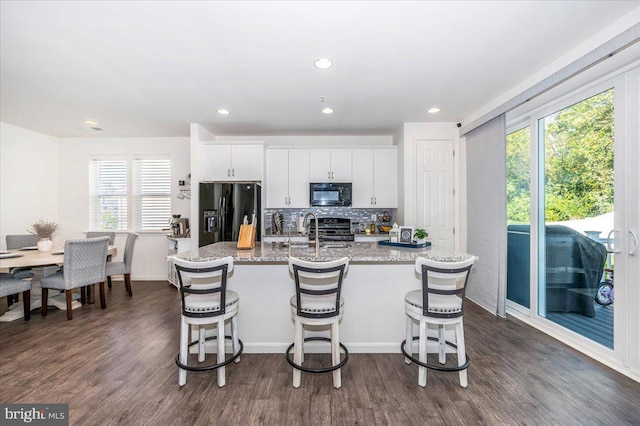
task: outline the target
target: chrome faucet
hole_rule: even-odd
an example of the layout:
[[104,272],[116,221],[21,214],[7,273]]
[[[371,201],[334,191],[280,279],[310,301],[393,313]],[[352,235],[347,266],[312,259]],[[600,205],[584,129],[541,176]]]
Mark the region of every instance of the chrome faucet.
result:
[[315,222],[315,242],[316,254],[316,258],[319,258],[319,252],[320,248],[319,241],[318,222],[318,218],[316,214],[312,211],[308,211],[303,218],[303,223],[306,223],[308,217],[311,216],[314,218]]

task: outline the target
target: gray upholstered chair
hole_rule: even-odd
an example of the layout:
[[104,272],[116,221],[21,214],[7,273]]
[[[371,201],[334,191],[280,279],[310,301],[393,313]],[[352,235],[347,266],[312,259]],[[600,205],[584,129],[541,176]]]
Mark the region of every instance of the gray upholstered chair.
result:
[[[95,238],[97,237],[108,236],[110,239],[109,245],[115,245],[115,241],[116,233],[107,231],[90,231],[86,233],[86,238]],[[111,277],[108,275],[107,280],[108,288],[112,288],[112,284]],[[108,254],[107,259],[107,263],[112,262],[112,256]]]
[[30,298],[31,282],[24,280],[14,278],[10,273],[0,273],[0,297],[4,297],[16,294],[22,292],[23,294],[24,320],[30,320]]
[[125,287],[130,298],[132,295],[131,280],[130,280],[132,261],[133,251],[135,243],[139,235],[135,233],[129,233],[127,237],[123,259],[123,262],[112,262],[107,264],[106,273],[107,277],[109,278],[114,275],[124,275]]
[[[25,247],[33,247],[37,245],[38,239],[37,235],[31,234],[24,234],[22,235],[6,235],[6,242],[7,250],[16,250]],[[19,279],[32,278],[33,274],[31,268],[25,267],[19,267],[17,268],[13,268],[9,271],[13,278]]]
[[51,276],[43,278],[40,282],[42,289],[42,315],[46,317],[48,309],[48,289],[64,290],[66,294],[67,316],[68,320],[72,320],[72,289],[84,287],[100,283],[100,294],[101,308],[106,309],[105,286],[105,275],[109,238],[105,236],[96,238],[69,240],[65,241],[64,256],[64,266],[61,271]]

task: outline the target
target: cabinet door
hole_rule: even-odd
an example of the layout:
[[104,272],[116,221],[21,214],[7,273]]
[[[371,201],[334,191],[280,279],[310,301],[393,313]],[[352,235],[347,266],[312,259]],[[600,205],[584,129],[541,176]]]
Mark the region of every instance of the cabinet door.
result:
[[289,151],[285,149],[266,149],[266,208],[285,208],[289,207],[288,203],[289,161]]
[[308,149],[293,149],[289,151],[289,181],[289,197],[290,203],[288,207],[293,208],[309,208],[310,203],[309,196],[309,172],[310,154]]
[[232,145],[231,156],[231,179],[239,181],[261,181],[263,178],[263,155],[264,149],[263,145]]
[[231,180],[231,145],[203,144],[201,148],[201,181],[210,181]]
[[310,182],[330,182],[331,162],[331,150],[327,149],[310,149],[309,152],[310,159],[309,160],[309,176]]
[[352,149],[353,158],[352,207],[357,208],[369,208],[373,206],[374,188],[374,150],[370,149]]
[[373,149],[373,162],[374,204],[376,208],[397,208],[397,180],[398,176],[397,167],[397,149],[394,148],[390,149]]
[[331,149],[331,181],[340,182],[352,182],[352,149]]

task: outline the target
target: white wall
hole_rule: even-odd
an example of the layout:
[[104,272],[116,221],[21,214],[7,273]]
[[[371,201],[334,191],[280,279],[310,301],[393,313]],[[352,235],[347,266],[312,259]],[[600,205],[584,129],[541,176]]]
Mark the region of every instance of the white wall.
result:
[[[189,137],[172,137],[168,138],[150,137],[148,138],[59,138],[59,156],[60,160],[59,177],[58,217],[61,228],[60,237],[64,239],[73,238],[83,238],[85,233],[89,228],[89,160],[91,155],[124,155],[165,154],[171,156],[172,166],[172,191],[174,195],[178,193],[178,180],[183,180],[190,171],[190,158]],[[143,233],[136,244],[132,272],[132,280],[165,280],[167,276],[166,258],[168,249],[166,233]],[[180,200],[173,196],[172,201],[172,213],[180,214],[191,219],[190,203],[188,199]],[[121,249],[114,260],[121,260],[126,239],[126,234],[117,234],[116,245]]]
[[[0,233],[1,237],[0,248],[6,249],[5,235],[10,234],[28,234],[27,229],[35,222],[41,219],[51,221],[58,221],[58,162],[57,139],[53,137],[5,123],[0,123]],[[59,235],[54,235],[55,242]]]
[[398,209],[398,220],[406,224],[415,223],[416,219],[416,207],[415,203],[416,197],[416,144],[418,140],[451,140],[456,154],[454,158],[454,186],[456,193],[454,197],[454,225],[456,232],[454,239],[454,248],[458,251],[463,243],[460,239],[460,235],[458,231],[461,227],[460,218],[461,205],[465,203],[458,194],[465,193],[465,183],[461,178],[462,169],[466,167],[464,163],[460,163],[460,141],[459,132],[456,123],[404,123],[402,131],[397,134],[402,137],[399,141],[399,167],[402,173],[399,177],[399,186],[402,190],[402,194],[399,194],[399,200],[403,200]]

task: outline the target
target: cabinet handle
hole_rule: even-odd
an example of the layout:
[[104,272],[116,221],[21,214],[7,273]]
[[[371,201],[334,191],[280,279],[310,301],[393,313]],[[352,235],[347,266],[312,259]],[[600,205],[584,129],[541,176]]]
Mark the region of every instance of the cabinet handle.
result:
[[328,178],[330,181],[331,177],[331,173],[329,170],[328,174]]
[[230,171],[230,169],[228,169],[228,177],[230,177],[231,176]]
[[334,179],[334,173],[332,170],[331,174],[331,178]]
[[232,176],[235,177],[235,169],[232,169]]

